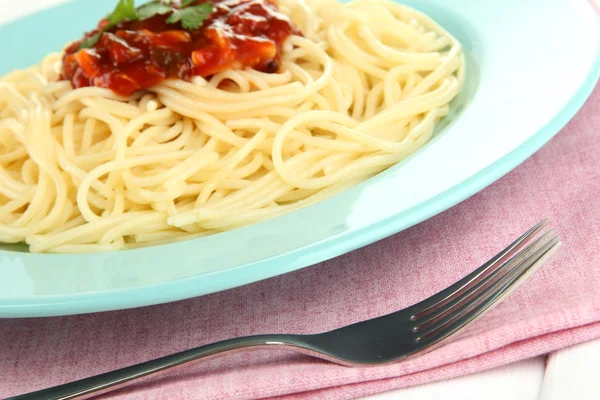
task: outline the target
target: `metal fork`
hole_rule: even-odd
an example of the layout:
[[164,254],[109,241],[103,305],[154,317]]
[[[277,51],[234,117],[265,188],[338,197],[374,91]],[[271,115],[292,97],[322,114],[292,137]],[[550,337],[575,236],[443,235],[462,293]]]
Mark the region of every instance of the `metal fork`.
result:
[[204,360],[245,350],[268,348],[285,348],[347,366],[384,364],[419,355],[431,350],[469,324],[499,302],[547,260],[560,245],[560,240],[552,228],[539,237],[549,220],[543,220],[482,266],[452,286],[417,304],[397,312],[324,333],[311,335],[292,335],[284,334],[243,337],[218,342],[103,374],[55,387],[11,398],[14,399],[77,399],[93,397],[110,391],[136,380],[198,360]]

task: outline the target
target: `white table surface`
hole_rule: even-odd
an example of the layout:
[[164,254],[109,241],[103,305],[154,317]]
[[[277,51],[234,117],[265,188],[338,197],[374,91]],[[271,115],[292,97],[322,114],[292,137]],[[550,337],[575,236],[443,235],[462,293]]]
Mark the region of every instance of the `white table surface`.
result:
[[[568,400],[600,399],[600,339],[553,353],[545,357],[538,357],[484,372],[437,383],[385,393],[369,397],[370,400],[430,400],[446,399],[479,400],[483,399],[490,400],[500,399],[505,400]],[[0,24],[26,14],[67,1],[65,0],[30,0],[24,1],[0,0]],[[596,3],[600,5],[600,0],[590,0]]]

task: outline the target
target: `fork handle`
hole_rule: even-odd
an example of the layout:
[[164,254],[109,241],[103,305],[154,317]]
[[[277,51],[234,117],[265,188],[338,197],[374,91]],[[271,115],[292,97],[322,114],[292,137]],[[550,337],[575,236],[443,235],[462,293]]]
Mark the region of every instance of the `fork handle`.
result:
[[115,390],[132,382],[187,364],[194,361],[205,360],[227,355],[244,350],[278,347],[284,347],[300,350],[306,346],[298,335],[260,335],[231,339],[206,345],[109,372],[42,390],[10,398],[5,400],[54,400],[85,399]]

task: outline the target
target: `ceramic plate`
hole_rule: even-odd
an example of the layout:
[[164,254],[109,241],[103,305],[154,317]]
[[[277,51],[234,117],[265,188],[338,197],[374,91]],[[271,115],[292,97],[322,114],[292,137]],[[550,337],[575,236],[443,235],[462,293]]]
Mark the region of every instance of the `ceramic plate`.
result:
[[[546,0],[543,4],[518,0],[410,0],[405,3],[429,14],[460,40],[468,53],[468,80],[464,92],[452,105],[452,114],[431,142],[410,158],[372,179],[334,197],[283,217],[202,239],[145,249],[101,254],[67,255],[37,255],[24,252],[18,247],[4,246],[0,252],[0,317],[51,316],[122,309],[174,301],[220,291],[299,269],[353,250],[400,231],[451,207],[495,181],[530,156],[560,130],[582,105],[596,84],[600,70],[600,25],[598,16],[587,0]],[[77,0],[25,17],[0,27],[0,74],[36,63],[44,54],[62,49],[62,45],[96,24],[97,18],[113,8],[114,0],[92,1]]]

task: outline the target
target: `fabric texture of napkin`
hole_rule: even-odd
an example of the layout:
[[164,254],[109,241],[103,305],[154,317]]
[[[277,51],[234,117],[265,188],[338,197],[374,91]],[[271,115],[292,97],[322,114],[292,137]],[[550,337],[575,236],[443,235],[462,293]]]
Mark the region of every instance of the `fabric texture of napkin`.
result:
[[572,122],[534,156],[499,181],[455,207],[412,228],[367,247],[313,267],[229,291],[175,303],[139,309],[88,315],[42,319],[0,320],[0,398],[71,381],[223,339],[262,333],[316,333],[398,310],[424,299],[468,274],[541,219],[550,217],[562,238],[563,246],[556,255],[503,303],[466,330],[457,340],[421,357],[392,365],[364,368],[346,368],[305,356],[276,350],[245,353],[195,365],[104,395],[101,399],[251,399],[273,397],[291,399],[347,399],[472,373],[542,354],[600,337],[600,85]]

